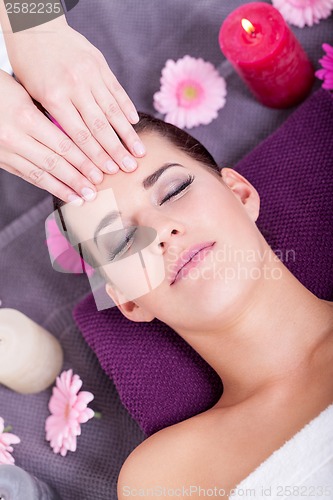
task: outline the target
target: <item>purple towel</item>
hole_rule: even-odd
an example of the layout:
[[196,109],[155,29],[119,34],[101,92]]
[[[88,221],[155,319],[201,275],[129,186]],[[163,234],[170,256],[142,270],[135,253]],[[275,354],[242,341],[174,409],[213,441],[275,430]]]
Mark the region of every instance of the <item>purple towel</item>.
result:
[[[328,300],[333,299],[333,135],[333,96],[327,91],[319,90],[292,114],[283,125],[234,167],[254,185],[261,196],[261,209],[258,226],[273,249],[295,276],[310,290],[319,297]],[[85,339],[97,356],[103,369],[114,382],[123,404],[148,436],[163,428],[176,423],[208,409],[218,400],[222,392],[222,385],[220,379],[207,363],[180,337],[168,327],[157,320],[152,323],[132,323],[122,316],[116,307],[98,312],[91,293],[73,311],[74,318]]]

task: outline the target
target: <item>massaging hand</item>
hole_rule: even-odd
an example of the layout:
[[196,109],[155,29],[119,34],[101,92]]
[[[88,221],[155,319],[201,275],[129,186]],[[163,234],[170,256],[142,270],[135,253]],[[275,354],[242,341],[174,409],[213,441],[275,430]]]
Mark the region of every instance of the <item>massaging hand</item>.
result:
[[[118,166],[123,170],[127,171],[135,169],[136,163],[134,156],[143,156],[145,152],[142,143],[130,124],[138,120],[135,107],[109,68],[103,55],[84,37],[67,25],[64,15],[54,20],[32,29],[31,33],[21,32],[5,36],[9,58],[15,74],[31,96],[43,105],[62,127],[77,146],[100,170],[107,173],[118,170]],[[99,182],[88,175],[93,166],[82,157],[78,158],[77,148],[72,145],[66,158],[72,153],[73,165],[94,182]],[[121,137],[128,150],[122,145],[115,132]],[[66,177],[74,174],[71,168]],[[80,184],[78,177],[75,187]],[[52,139],[55,143],[55,131]]]
[[75,194],[75,190],[81,196],[89,191],[82,192],[82,189],[95,189],[94,185],[73,166],[80,166],[83,174],[88,175],[94,167],[93,163],[87,159],[80,149],[72,143],[64,133],[39,111],[26,91],[14,78],[0,69],[0,167],[44,189],[66,201],[72,201],[67,197]]

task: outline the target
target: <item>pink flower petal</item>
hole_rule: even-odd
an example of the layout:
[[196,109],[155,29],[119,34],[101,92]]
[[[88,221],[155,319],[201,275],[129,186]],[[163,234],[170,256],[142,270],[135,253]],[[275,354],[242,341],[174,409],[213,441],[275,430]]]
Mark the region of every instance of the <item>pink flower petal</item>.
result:
[[322,46],[323,50],[328,54],[329,57],[330,55],[333,59],[333,47],[327,43],[323,43]]
[[72,369],[61,373],[56,380],[56,385],[53,389],[49,404],[49,408],[51,415],[46,419],[45,424],[46,440],[49,441],[54,452],[66,457],[67,451],[75,451],[77,445],[76,436],[81,435],[81,424],[86,422],[95,415],[93,410],[87,407],[88,403],[94,399],[93,393],[86,391],[80,391],[83,382],[77,374],[73,374]]
[[7,433],[3,433],[0,437],[1,442],[6,445],[14,444],[18,444],[21,441],[19,437],[13,434],[9,433],[5,432]]
[[171,60],[167,60],[162,72],[160,90],[154,94],[153,100],[155,109],[159,112],[166,115],[164,120],[181,128],[185,127],[190,128],[203,124],[207,124],[217,117],[217,111],[223,107],[225,103],[226,91],[226,85],[225,81],[210,62],[206,62],[202,58],[196,59],[186,54],[183,58],[176,61]]
[[322,19],[326,19],[331,13],[333,9],[333,0],[272,0],[273,6],[278,9],[286,21],[291,24],[302,28],[305,26],[313,26],[313,24],[317,24]]
[[14,458],[12,456],[9,452],[5,451],[0,451],[0,465],[3,464],[13,465],[15,462]]
[[323,81],[322,88],[329,90],[333,90],[333,47],[326,43],[322,44],[323,51],[324,49],[327,54],[318,61],[323,67],[315,72],[315,76]]
[[19,437],[12,433],[7,432],[3,432],[5,427],[4,426],[4,419],[0,416],[0,464],[14,464],[15,461],[11,454],[13,450],[12,444],[17,444],[21,441]]
[[88,421],[89,420],[94,417],[94,411],[88,408],[87,407],[86,411],[82,412],[80,415],[79,419],[80,423],[84,423]]

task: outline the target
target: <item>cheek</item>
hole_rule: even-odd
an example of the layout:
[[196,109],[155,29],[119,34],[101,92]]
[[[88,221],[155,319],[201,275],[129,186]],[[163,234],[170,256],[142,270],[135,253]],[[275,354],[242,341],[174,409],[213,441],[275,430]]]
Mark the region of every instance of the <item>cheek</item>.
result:
[[153,252],[151,247],[147,247],[139,252],[118,261],[106,265],[103,268],[107,275],[124,297],[124,301],[131,300],[135,301],[141,297],[151,293],[162,283],[165,277],[165,269],[163,257]]
[[[255,224],[248,214],[246,209],[240,200],[227,188],[221,188],[215,192],[211,192],[211,196],[206,197],[204,220],[207,228],[214,228],[218,235],[221,241],[236,247],[249,247],[257,245],[258,230]],[[197,217],[201,216],[197,211]]]
[[149,286],[147,282],[146,276],[138,254],[134,255],[116,262],[105,265],[103,268],[105,272],[117,289],[124,297],[124,301],[130,300],[134,300],[143,295],[149,292]]
[[190,201],[190,203],[186,210],[184,219],[187,223],[187,229],[195,235],[195,230],[199,233],[205,232],[211,235],[222,236],[227,239],[235,234],[236,231],[241,231],[245,222],[249,222],[241,205],[232,193],[226,192],[226,189],[214,183],[201,186],[202,187]]

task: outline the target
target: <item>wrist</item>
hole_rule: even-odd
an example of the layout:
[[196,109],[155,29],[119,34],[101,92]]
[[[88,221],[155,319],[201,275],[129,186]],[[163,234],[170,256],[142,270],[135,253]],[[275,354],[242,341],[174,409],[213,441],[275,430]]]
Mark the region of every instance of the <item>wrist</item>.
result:
[[60,30],[65,27],[69,27],[64,13],[55,18],[43,23],[25,30],[24,29],[24,33],[33,33],[52,32],[56,32]]
[[27,2],[23,4],[17,3],[6,2],[6,0],[0,0],[0,21],[2,30],[4,35],[14,35],[36,33],[48,31],[55,32],[68,25],[60,0],[50,0],[46,5]]
[[[16,58],[20,59],[25,47],[29,47],[29,51],[36,43],[38,45],[45,42],[41,37],[43,34],[52,35],[58,35],[63,30],[69,27],[65,16],[63,13],[55,18],[41,24],[25,29],[21,31],[13,32],[7,14],[5,14],[6,20],[6,30],[3,30],[3,33],[9,59],[12,66],[15,72]],[[1,24],[3,25],[4,13],[2,12]],[[1,6],[2,0],[0,0],[0,4]]]

